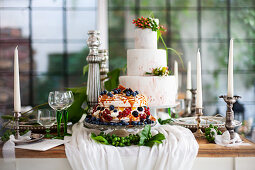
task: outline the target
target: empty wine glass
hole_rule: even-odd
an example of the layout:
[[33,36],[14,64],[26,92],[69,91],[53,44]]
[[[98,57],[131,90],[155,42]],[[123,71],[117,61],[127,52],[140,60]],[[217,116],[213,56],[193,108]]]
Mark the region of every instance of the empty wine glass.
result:
[[63,111],[64,126],[64,135],[71,135],[67,133],[67,127],[68,117],[68,113],[67,109],[71,106],[74,101],[74,97],[72,91],[66,91],[66,92],[68,99],[69,103],[68,104]]
[[48,100],[49,106],[53,109],[57,111],[57,136],[60,137],[61,137],[60,133],[61,127],[62,114],[61,111],[66,108],[69,104],[69,98],[70,98],[66,92],[64,91],[53,91],[55,92],[50,92],[49,95]]
[[183,114],[183,113],[185,109],[185,104],[184,99],[179,99],[175,102],[177,102],[177,105],[172,109],[173,115],[172,116],[173,118],[177,118],[179,115]]
[[51,135],[50,134],[50,127],[54,125],[57,121],[56,116],[56,112],[55,110],[43,109],[39,109],[38,112],[37,123],[38,123],[46,128],[46,133],[45,137],[47,138],[51,138],[53,136]]

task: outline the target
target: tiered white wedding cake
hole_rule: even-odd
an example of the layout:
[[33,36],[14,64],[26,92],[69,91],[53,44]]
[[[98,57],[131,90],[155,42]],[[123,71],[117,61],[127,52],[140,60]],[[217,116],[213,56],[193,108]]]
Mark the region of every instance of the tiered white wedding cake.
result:
[[[158,107],[159,106],[164,106],[168,107],[174,105],[177,93],[177,89],[175,81],[175,77],[171,75],[167,76],[156,76],[144,75],[148,72],[152,72],[153,69],[161,67],[167,67],[166,51],[161,49],[157,49],[157,32],[149,28],[136,28],[135,33],[135,49],[129,49],[127,52],[127,76],[120,76],[119,81],[122,86],[128,87],[132,89],[137,90],[146,95],[148,99],[148,106]],[[158,20],[156,20],[156,21],[158,25]]]

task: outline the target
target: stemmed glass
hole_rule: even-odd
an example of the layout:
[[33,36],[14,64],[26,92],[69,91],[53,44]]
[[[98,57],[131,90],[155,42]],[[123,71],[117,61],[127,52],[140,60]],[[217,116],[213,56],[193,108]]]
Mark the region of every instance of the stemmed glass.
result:
[[67,125],[68,117],[68,113],[67,109],[71,106],[74,100],[74,97],[72,91],[66,91],[69,103],[68,104],[63,111],[64,126],[64,135],[71,135],[67,133]]
[[62,115],[61,111],[66,108],[69,104],[69,99],[68,94],[64,91],[53,91],[55,92],[50,92],[49,95],[48,100],[49,106],[53,109],[57,111],[57,137],[60,138],[61,138],[60,129],[61,131],[61,125]]
[[50,127],[54,125],[57,121],[56,116],[56,112],[55,110],[43,109],[39,109],[38,112],[37,122],[41,125],[45,127],[46,129],[46,133],[45,138],[50,138],[53,136],[51,135],[50,134]]

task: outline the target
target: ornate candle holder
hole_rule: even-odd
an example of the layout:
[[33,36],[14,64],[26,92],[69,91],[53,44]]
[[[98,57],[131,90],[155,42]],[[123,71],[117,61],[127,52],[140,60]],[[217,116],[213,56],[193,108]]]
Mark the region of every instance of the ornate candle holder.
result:
[[238,96],[229,97],[225,95],[221,95],[223,96],[219,96],[219,98],[223,98],[224,100],[227,104],[226,119],[225,126],[227,130],[228,130],[230,134],[230,138],[233,139],[234,139],[234,130],[235,126],[234,121],[234,112],[232,108],[233,108],[233,104],[240,98],[242,97]]
[[204,114],[202,112],[203,108],[196,108],[196,113],[197,119],[196,117],[197,123],[197,130],[194,134],[195,137],[199,138],[204,137],[204,134],[201,129],[200,125],[201,121],[201,116]]
[[104,83],[107,79],[107,74],[109,71],[109,61],[108,50],[104,49],[102,49],[98,51],[100,58],[101,56],[100,71],[100,75],[101,87],[101,91],[105,90],[104,85]]
[[89,64],[88,77],[87,85],[87,89],[88,105],[90,109],[89,112],[91,113],[93,109],[97,104],[100,90],[100,71],[99,64],[101,61],[101,57],[99,57],[98,52],[98,48],[100,45],[101,44],[99,36],[100,35],[99,31],[93,30],[92,31],[88,31],[88,35],[89,35],[87,42],[87,44],[90,50],[88,55],[86,59]]
[[191,113],[191,99],[184,99],[185,105],[185,110],[183,115],[181,116],[184,117],[188,117]]
[[196,114],[196,98],[197,90],[195,89],[187,89],[190,90],[192,94],[191,107],[191,112],[189,116],[192,117],[194,117]]
[[18,139],[20,135],[19,134],[19,119],[21,115],[21,112],[17,112],[16,111],[12,112],[14,113],[14,125],[15,135],[15,139]]

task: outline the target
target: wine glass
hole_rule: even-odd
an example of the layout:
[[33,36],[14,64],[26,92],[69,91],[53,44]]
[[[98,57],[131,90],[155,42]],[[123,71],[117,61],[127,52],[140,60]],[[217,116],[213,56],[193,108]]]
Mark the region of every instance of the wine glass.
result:
[[72,91],[66,91],[67,97],[69,102],[68,104],[63,111],[64,126],[64,135],[71,135],[67,133],[67,127],[68,117],[68,113],[67,109],[71,106],[74,101],[74,97]]
[[53,136],[51,135],[50,134],[50,127],[54,125],[57,121],[56,116],[56,112],[55,110],[43,109],[39,109],[38,112],[37,123],[38,123],[46,128],[46,133],[45,137],[47,138],[51,138]]
[[61,137],[60,133],[61,127],[62,114],[61,111],[66,108],[69,104],[69,99],[68,94],[64,91],[54,91],[49,93],[48,102],[50,107],[55,110],[57,111],[57,137],[59,138]]
[[173,109],[173,114],[175,114],[171,116],[174,118],[177,118],[179,114],[180,115],[183,114],[185,109],[185,104],[184,99],[179,99],[177,100],[177,104]]

